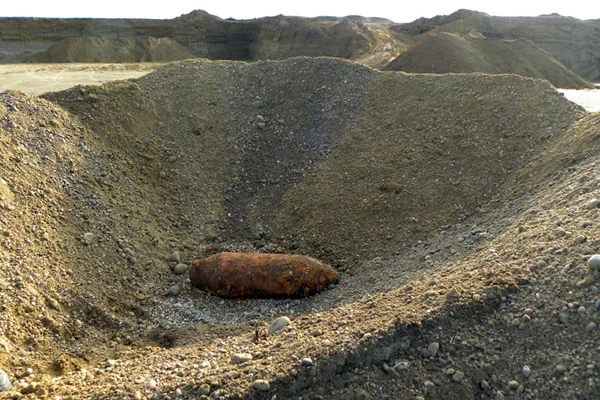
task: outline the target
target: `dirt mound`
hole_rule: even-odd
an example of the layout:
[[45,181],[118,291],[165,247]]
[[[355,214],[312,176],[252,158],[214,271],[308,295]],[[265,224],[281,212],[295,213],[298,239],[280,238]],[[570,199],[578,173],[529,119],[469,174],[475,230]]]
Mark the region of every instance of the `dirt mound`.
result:
[[180,60],[195,57],[182,46],[171,39],[167,38],[143,37],[135,37],[120,39],[101,37],[71,37],[62,40],[44,52],[33,55],[29,60],[30,62],[49,63],[66,63],[73,62],[77,63],[104,62],[166,62]]
[[[326,58],[300,58],[279,62],[240,63],[193,60],[169,64],[139,79],[47,94],[44,100],[11,91],[0,95],[2,227],[0,257],[8,265],[0,279],[0,299],[5,317],[0,322],[0,368],[7,371],[17,390],[38,391],[38,395],[109,398],[177,397],[282,398],[299,397],[394,398],[399,384],[415,396],[451,393],[459,398],[473,398],[506,389],[515,365],[528,361],[534,369],[534,378],[555,374],[553,362],[515,353],[509,366],[500,355],[504,345],[532,337],[530,329],[551,329],[564,299],[585,306],[582,313],[569,306],[578,325],[595,321],[592,279],[576,285],[587,274],[581,260],[598,249],[596,221],[583,227],[582,221],[597,220],[597,209],[582,205],[597,194],[597,115],[587,115],[543,81],[508,75],[409,75],[398,72],[379,72],[357,64]],[[190,263],[193,257],[219,251],[298,252],[330,262],[342,273],[339,285],[303,300],[222,300],[190,287],[189,281],[169,268],[169,262]],[[598,331],[577,329],[556,340],[551,357],[571,357],[573,367],[596,363],[594,352],[571,356],[575,344],[596,339]],[[541,294],[517,309],[503,295],[533,279],[535,267],[544,283],[532,288]],[[555,398],[563,394],[558,384],[539,382],[521,390],[531,397]],[[279,315],[288,315],[293,325],[266,337],[264,324]],[[575,389],[585,397],[596,389],[580,384],[588,370],[567,367]],[[518,332],[490,332],[485,328],[526,320],[540,318]],[[389,372],[387,365],[406,359],[410,371]],[[553,276],[569,262],[573,263],[559,280]],[[545,343],[529,343],[527,349],[546,349]]]
[[431,73],[462,73],[479,72],[493,74],[505,74],[512,73],[528,77],[546,79],[556,87],[580,89],[594,87],[583,79],[559,63],[549,54],[528,40],[506,40],[487,38],[473,31],[465,37],[450,33],[441,33],[428,35],[385,67],[386,70],[396,70],[408,72]]

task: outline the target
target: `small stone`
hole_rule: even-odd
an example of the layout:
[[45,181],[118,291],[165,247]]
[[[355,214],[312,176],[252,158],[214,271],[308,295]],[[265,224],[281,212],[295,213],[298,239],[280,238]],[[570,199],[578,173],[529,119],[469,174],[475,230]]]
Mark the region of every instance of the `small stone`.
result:
[[600,255],[598,254],[593,254],[589,259],[587,263],[589,269],[591,273],[596,273],[600,272]]
[[170,263],[179,264],[181,260],[180,254],[178,251],[174,251],[169,257],[167,261]]
[[452,380],[457,383],[463,381],[465,374],[461,371],[456,371],[452,376]]
[[585,314],[586,310],[587,309],[583,306],[579,306],[577,310],[577,313],[580,314]]
[[203,395],[207,395],[210,393],[210,389],[211,389],[210,385],[205,383],[205,384],[200,385],[200,386],[197,391],[198,395],[203,396]]
[[87,232],[81,236],[81,242],[86,245],[90,245],[94,240],[95,239],[95,235],[93,233]]
[[0,392],[5,391],[9,391],[12,389],[12,385],[7,374],[1,369],[0,370]]
[[284,316],[285,317],[280,317],[274,320],[269,326],[268,330],[268,334],[270,335],[290,325],[291,325],[291,321],[288,317]]
[[157,388],[157,381],[154,379],[150,379],[147,386],[149,388],[147,389],[153,390]]
[[566,372],[567,368],[564,364],[558,364],[557,366],[556,364],[555,371],[556,373],[561,374],[565,372]]
[[397,372],[408,371],[410,368],[410,363],[407,361],[400,361],[393,366],[393,369],[397,371]]
[[247,353],[236,353],[231,356],[231,362],[234,364],[241,364],[252,360],[252,355]]
[[181,264],[178,264],[174,267],[173,272],[177,275],[182,275],[186,273],[188,269],[188,266],[185,264],[179,263]]
[[252,384],[253,388],[254,388],[260,391],[269,391],[270,389],[270,384],[269,382],[265,380],[259,379],[260,380],[255,380]]
[[584,221],[582,224],[582,228],[587,228],[593,226],[593,221]]
[[569,320],[569,316],[566,312],[563,312],[559,313],[559,321],[564,324],[568,324]]
[[486,391],[490,388],[490,384],[485,380],[483,380],[480,382],[480,386],[482,390]]
[[134,392],[134,400],[142,400],[143,397],[141,392],[138,390]]
[[575,243],[577,244],[581,244],[586,242],[587,241],[587,237],[582,235],[580,236],[579,236],[575,239]]
[[509,389],[513,390],[517,390],[519,386],[519,385],[518,381],[514,380],[512,380],[508,382],[508,385]]
[[437,354],[439,350],[439,343],[437,342],[432,342],[428,347],[428,352],[431,357],[435,357]]
[[34,393],[35,392],[37,388],[37,384],[35,383],[31,383],[21,389],[21,394],[25,395]]
[[181,292],[181,287],[178,285],[172,285],[167,291],[167,295],[170,296],[178,296]]
[[112,359],[108,359],[105,363],[105,367],[107,368],[111,368],[115,366],[116,365],[116,361]]
[[428,390],[429,390],[435,387],[435,384],[432,382],[428,380],[427,380],[423,382],[423,386]]
[[504,393],[500,390],[496,392],[495,400],[504,400],[505,398]]
[[524,365],[522,369],[522,375],[526,378],[528,378],[531,374],[531,369],[528,365]]
[[306,357],[301,360],[301,366],[305,367],[309,367],[313,365],[313,362],[311,358],[307,357]]
[[595,198],[588,201],[585,206],[586,209],[594,209],[599,207],[600,205],[600,200]]
[[127,259],[128,263],[132,265],[135,265],[137,261],[137,259],[136,258],[132,256],[128,256]]
[[591,331],[596,329],[597,328],[597,324],[596,323],[592,321],[593,322],[588,323],[585,328],[587,331]]
[[266,125],[266,122],[262,121],[258,121],[257,123],[256,121],[256,126],[257,128],[263,130],[261,129],[265,129]]
[[597,299],[595,302],[595,306],[596,310],[600,311],[600,299]]

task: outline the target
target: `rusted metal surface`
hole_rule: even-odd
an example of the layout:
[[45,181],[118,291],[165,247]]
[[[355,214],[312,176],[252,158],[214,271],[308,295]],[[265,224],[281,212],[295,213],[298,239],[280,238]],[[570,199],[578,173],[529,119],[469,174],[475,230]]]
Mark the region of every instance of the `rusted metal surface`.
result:
[[332,267],[313,258],[301,255],[257,253],[244,253],[222,252],[206,258],[197,258],[193,261],[189,274],[192,285],[220,296],[227,297],[268,298],[303,297],[312,295],[332,284],[339,281],[339,275]]

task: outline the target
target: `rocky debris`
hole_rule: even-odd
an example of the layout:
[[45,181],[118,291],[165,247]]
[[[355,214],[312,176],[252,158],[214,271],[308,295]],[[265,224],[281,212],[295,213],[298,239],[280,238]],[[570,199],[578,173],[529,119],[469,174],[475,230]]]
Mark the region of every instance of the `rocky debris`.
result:
[[231,356],[231,360],[232,364],[242,364],[252,360],[253,358],[251,354],[245,353],[236,353]]
[[301,366],[304,367],[309,367],[313,366],[313,361],[312,359],[308,357],[305,357],[301,359]]
[[291,321],[289,317],[285,316],[282,316],[272,321],[269,326],[267,332],[270,336],[271,335],[291,325]]
[[221,252],[206,258],[194,258],[189,274],[192,285],[220,296],[252,298],[267,297],[267,298],[304,297],[312,295],[339,281],[339,274],[329,266],[313,258],[300,255],[257,253],[241,253]]
[[587,265],[591,274],[596,274],[600,273],[600,256],[599,254],[595,254],[591,256],[587,262]]
[[7,374],[1,368],[0,370],[0,392],[3,391],[9,391],[12,389],[12,385]]
[[269,382],[269,381],[264,380],[260,379],[259,380],[255,380],[252,384],[253,385],[251,386],[260,391],[269,391],[271,386]]
[[[1,363],[17,377],[31,366],[34,370],[17,389],[38,381],[54,397],[68,398],[76,393],[107,399],[141,397],[196,398],[207,384],[212,398],[268,396],[252,387],[254,380],[265,380],[278,398],[394,398],[400,387],[413,398],[440,398],[442,393],[461,398],[492,398],[499,391],[514,397],[507,382],[518,381],[521,398],[592,398],[597,389],[595,349],[598,329],[585,329],[599,318],[594,306],[600,292],[585,263],[596,251],[597,223],[582,228],[585,221],[595,221],[594,211],[581,206],[591,197],[598,197],[597,119],[594,115],[584,115],[542,83],[509,76],[409,76],[379,73],[335,60],[321,59],[249,64],[198,62],[175,63],[144,79],[48,95],[63,102],[86,128],[48,101],[13,93],[0,93],[0,169],[18,201],[18,212],[0,210],[0,227],[10,235],[0,235],[0,280],[1,334],[14,344]],[[189,287],[165,267],[165,257],[175,249],[209,255],[219,251],[257,251],[266,247],[297,251],[293,245],[329,261],[344,274],[338,286],[303,299],[225,299]],[[267,336],[267,323],[281,314],[295,323]],[[250,104],[259,98],[266,104],[260,112],[268,122],[262,132],[253,125],[257,112]],[[231,366],[231,354],[251,353],[252,361]],[[410,369],[399,372],[385,364],[399,360],[410,362]],[[82,246],[79,236],[94,231],[95,245]],[[53,364],[52,376],[45,371],[58,350],[67,356]],[[136,264],[125,264],[126,248],[135,249]],[[85,362],[119,358],[114,367]],[[177,296],[160,296],[175,284],[182,289]],[[526,363],[534,370],[529,380],[518,372]],[[60,310],[49,307],[46,298],[58,298]],[[427,349],[432,342],[441,344],[434,358]],[[307,354],[315,361],[313,367],[301,367]],[[465,376],[458,383],[452,378],[459,370]],[[18,111],[9,111],[5,103],[16,104]],[[588,241],[574,243],[583,234]]]
[[187,264],[179,263],[173,268],[173,271],[175,275],[183,275],[187,273],[188,271],[188,266]]

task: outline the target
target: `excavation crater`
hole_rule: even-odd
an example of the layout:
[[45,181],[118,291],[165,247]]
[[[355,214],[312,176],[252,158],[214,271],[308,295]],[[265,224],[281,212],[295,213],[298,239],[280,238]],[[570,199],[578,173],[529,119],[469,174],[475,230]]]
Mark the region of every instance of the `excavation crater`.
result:
[[[9,91],[0,95],[3,180],[15,199],[3,209],[4,229],[2,257],[10,265],[1,283],[14,296],[5,302],[9,317],[1,328],[12,345],[34,350],[54,361],[64,353],[93,367],[105,359],[120,358],[107,374],[123,372],[142,377],[119,389],[119,384],[83,383],[99,398],[118,398],[157,390],[164,396],[196,396],[204,383],[235,397],[263,397],[246,377],[221,368],[233,353],[252,353],[258,360],[268,359],[267,376],[283,396],[311,388],[309,369],[299,372],[290,360],[320,358],[320,382],[328,382],[338,374],[401,357],[401,338],[407,335],[419,344],[429,329],[452,315],[470,317],[471,312],[485,313],[502,301],[502,296],[531,279],[529,267],[551,251],[539,243],[551,240],[546,232],[554,207],[569,208],[594,189],[598,114],[589,114],[563,97],[548,82],[511,75],[459,74],[435,75],[377,71],[355,63],[329,58],[295,58],[284,61],[251,63],[198,60],[170,63],[139,79],[80,87],[36,97]],[[325,261],[340,273],[340,283],[304,299],[224,299],[191,287],[187,278],[168,267],[170,260],[189,265],[194,258],[222,251],[299,253]],[[293,325],[271,339],[259,336],[259,328],[281,314],[289,317]],[[54,395],[72,395],[76,390],[48,377],[45,382]],[[571,236],[565,233],[551,246],[555,258]],[[568,192],[568,185],[587,180],[589,191]],[[17,358],[0,358],[6,369],[20,369]],[[23,317],[44,302],[40,320]],[[169,363],[179,363],[183,375],[169,375]],[[31,360],[41,372],[50,368],[44,359]],[[152,374],[155,388],[147,388]]]

